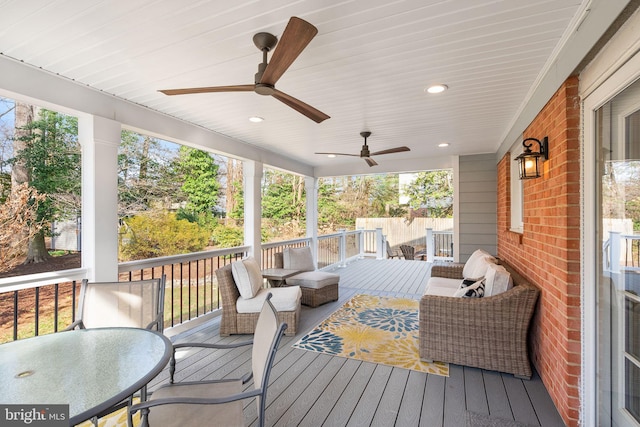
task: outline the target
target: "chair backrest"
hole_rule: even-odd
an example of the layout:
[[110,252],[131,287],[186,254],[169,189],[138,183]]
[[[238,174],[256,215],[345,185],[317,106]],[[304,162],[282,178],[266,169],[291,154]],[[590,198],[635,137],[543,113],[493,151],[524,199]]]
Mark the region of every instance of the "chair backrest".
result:
[[162,278],[128,282],[89,282],[83,279],[78,309],[78,316],[85,328],[110,327],[137,327],[157,330],[161,332],[164,328],[164,307],[165,277],[163,274]]
[[278,252],[274,254],[274,267],[277,268],[284,268],[284,259],[283,254],[282,252]]
[[408,245],[400,245],[400,250],[402,251],[404,259],[409,260],[414,260],[415,247]]
[[397,255],[392,249],[388,240],[386,242],[386,249],[387,257],[390,258],[396,257]]
[[277,312],[270,300],[272,294],[269,293],[264,303],[256,324],[252,352],[252,368],[254,384],[255,388],[261,390],[261,394],[255,399],[258,406],[259,424],[263,425],[264,419],[266,395],[270,373],[274,358],[281,339],[288,324],[279,322]]
[[236,302],[240,295],[238,288],[233,277],[231,264],[228,264],[216,270],[216,276],[222,304],[222,309],[231,312],[236,312]]

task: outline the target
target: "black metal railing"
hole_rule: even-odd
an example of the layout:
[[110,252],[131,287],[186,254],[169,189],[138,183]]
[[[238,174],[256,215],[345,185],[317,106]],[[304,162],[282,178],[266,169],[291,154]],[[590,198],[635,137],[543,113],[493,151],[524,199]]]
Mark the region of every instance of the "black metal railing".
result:
[[215,273],[218,268],[246,256],[249,247],[243,246],[226,249],[202,252],[121,263],[119,267],[119,281],[131,281],[158,278],[164,275],[166,279],[165,298],[165,328],[173,327],[220,309],[220,296]]
[[[131,281],[166,276],[165,303],[165,328],[174,327],[220,309],[220,295],[215,274],[217,269],[247,255],[249,245],[231,248],[121,263],[118,269],[119,281]],[[88,276],[84,268],[9,278],[0,279],[0,343],[59,331],[65,328],[75,320],[75,313],[82,279]],[[343,266],[351,259],[377,253],[379,248],[384,247],[381,230],[356,230],[318,236],[317,251],[318,268],[329,268],[335,265]],[[274,254],[283,251],[285,247],[298,247],[311,245],[311,237],[263,244],[260,255],[262,268],[275,267]],[[446,232],[433,232],[436,257],[452,257],[453,234]]]

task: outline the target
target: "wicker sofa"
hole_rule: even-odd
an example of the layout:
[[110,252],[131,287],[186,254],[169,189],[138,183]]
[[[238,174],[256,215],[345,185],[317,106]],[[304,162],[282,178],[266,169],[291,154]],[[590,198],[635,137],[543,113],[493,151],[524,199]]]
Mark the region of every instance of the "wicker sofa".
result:
[[[254,333],[256,323],[260,313],[239,313],[236,306],[240,293],[234,279],[232,272],[232,265],[229,264],[216,270],[216,274],[222,302],[222,312],[220,324],[220,336],[228,336],[232,334],[250,334]],[[298,302],[297,309],[290,311],[278,311],[278,319],[288,325],[284,335],[292,336],[296,334],[300,315],[300,305]]]
[[[419,318],[419,351],[421,359],[430,361],[434,360],[514,374],[518,378],[530,379],[532,373],[527,344],[527,339],[529,327],[539,293],[538,289],[506,263],[499,261],[511,275],[514,286],[501,294],[480,298],[460,298],[431,295],[423,295],[420,301]],[[462,280],[463,264],[453,263],[437,263],[432,266],[431,277],[443,277]]]

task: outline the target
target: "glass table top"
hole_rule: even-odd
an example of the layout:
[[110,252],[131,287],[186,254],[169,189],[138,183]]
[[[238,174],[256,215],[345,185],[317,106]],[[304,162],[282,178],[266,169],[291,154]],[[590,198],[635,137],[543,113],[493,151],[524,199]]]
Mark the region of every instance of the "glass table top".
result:
[[0,345],[0,396],[5,404],[68,404],[72,424],[86,420],[133,394],[152,379],[166,366],[171,354],[171,343],[164,335],[153,331],[133,328],[100,328],[62,332],[16,341]]

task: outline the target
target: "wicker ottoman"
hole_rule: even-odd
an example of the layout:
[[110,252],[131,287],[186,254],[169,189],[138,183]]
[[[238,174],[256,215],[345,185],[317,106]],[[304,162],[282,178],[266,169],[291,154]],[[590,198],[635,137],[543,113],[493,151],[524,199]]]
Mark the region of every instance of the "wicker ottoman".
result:
[[[302,271],[294,276],[288,277],[284,280],[287,286],[291,286],[295,285],[300,286],[302,294],[301,304],[312,307],[316,307],[322,304],[333,301],[337,301],[339,297],[339,275],[317,270],[311,270],[309,271]],[[275,268],[285,268],[284,263],[283,252],[275,253]],[[298,266],[286,266],[290,269]],[[308,262],[312,265],[311,258]],[[306,255],[310,257],[310,251]],[[299,249],[309,249],[307,248],[296,248]]]
[[315,270],[317,271],[308,271],[299,273],[286,279],[286,284],[290,286],[300,286],[302,294],[301,304],[312,307],[316,307],[325,303],[338,300],[339,295],[338,292],[339,275],[331,273]]

